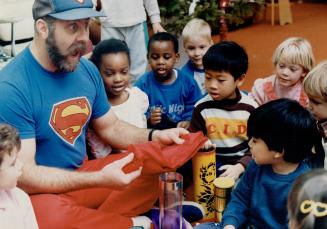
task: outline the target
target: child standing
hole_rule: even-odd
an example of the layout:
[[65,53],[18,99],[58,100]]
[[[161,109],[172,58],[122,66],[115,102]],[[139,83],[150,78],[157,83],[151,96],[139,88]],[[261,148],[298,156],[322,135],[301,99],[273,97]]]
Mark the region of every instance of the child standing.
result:
[[290,221],[290,229],[318,229],[327,228],[327,171],[322,169],[316,169],[304,174],[303,174],[296,179],[290,192],[288,199],[288,210]]
[[199,101],[197,103],[193,113],[191,123],[189,128],[191,132],[202,131],[216,146],[216,151],[217,169],[224,171],[220,176],[228,176],[237,179],[245,169],[251,158],[248,148],[248,140],[246,135],[247,125],[247,120],[250,114],[258,105],[249,97],[237,88],[243,84],[248,67],[248,57],[246,51],[236,43],[231,41],[224,41],[211,46],[203,58],[203,63],[205,71],[205,86],[208,94]]
[[[163,32],[164,30],[160,23],[160,12],[157,0],[132,0],[134,1],[126,0],[97,0],[99,8],[105,13],[107,17],[101,18],[101,38],[102,40],[110,38],[114,38],[124,40],[129,47],[132,61],[131,66],[131,83],[134,83],[138,78],[144,74],[147,68],[147,51],[146,47],[148,39],[148,32],[146,20],[148,14],[152,27],[154,33]],[[99,7],[100,3],[101,7]]]
[[148,45],[148,57],[150,66],[152,70],[141,77],[134,85],[138,87],[148,95],[150,107],[147,114],[148,122],[148,127],[159,129],[164,129],[174,127],[179,127],[188,128],[195,102],[201,97],[201,93],[194,79],[179,70],[174,68],[175,63],[179,60],[178,45],[178,41],[176,37],[169,33],[165,32],[161,32],[153,35],[150,39]]
[[186,73],[192,76],[196,81],[201,91],[202,96],[203,95],[207,94],[204,84],[205,75],[203,66],[202,59],[204,55],[213,43],[211,35],[211,30],[210,26],[207,22],[202,19],[194,18],[187,23],[182,32],[182,37],[185,51],[189,58],[188,62],[183,66],[181,70]]
[[[129,50],[125,42],[115,39],[102,40],[97,46],[96,46],[90,59],[95,64],[99,70],[104,83],[109,102],[113,110],[119,119],[141,128],[147,128],[147,123],[145,114],[149,105],[148,98],[146,94],[136,87],[128,88],[130,76],[129,72],[130,66],[130,61]],[[101,140],[100,140],[91,129],[88,133],[88,139],[91,147],[91,151],[95,154],[97,158],[106,156],[107,154],[111,152],[111,147],[103,144]]]
[[314,66],[314,57],[310,43],[304,38],[293,37],[287,39],[280,44],[275,51],[272,59],[275,67],[275,74],[266,78],[260,78],[255,81],[251,92],[249,95],[256,100],[256,102],[260,105],[272,100],[280,98],[288,98],[296,100],[305,108],[308,104],[308,99],[302,87],[302,82],[306,75]]
[[317,121],[317,125],[320,133],[322,137],[323,152],[321,153],[317,147],[316,150],[317,156],[320,161],[324,161],[324,167],[327,168],[327,157],[324,155],[327,154],[327,59],[319,64],[309,72],[306,78],[304,79],[303,84],[304,91],[305,91],[309,98],[309,105],[308,107],[311,112]]
[[8,125],[0,124],[0,228],[20,228],[33,229],[38,227],[33,208],[28,195],[20,189],[16,187],[18,179],[22,172],[22,164],[17,157],[21,142],[17,130]]

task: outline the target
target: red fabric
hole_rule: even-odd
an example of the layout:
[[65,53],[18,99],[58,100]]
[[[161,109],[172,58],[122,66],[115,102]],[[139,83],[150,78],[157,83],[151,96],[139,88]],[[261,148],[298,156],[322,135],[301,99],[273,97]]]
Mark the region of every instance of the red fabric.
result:
[[203,136],[202,132],[188,134],[184,136],[185,142],[181,145],[162,146],[156,142],[152,142],[130,146],[127,153],[123,153],[110,155],[103,159],[99,159],[85,162],[77,171],[95,171],[116,160],[125,156],[130,152],[134,152],[135,156],[135,162],[143,164],[142,174],[124,190],[113,190],[106,188],[97,188],[85,189],[57,195],[53,194],[48,194],[32,195],[31,198],[40,229],[45,228],[49,229],[56,228],[94,228],[98,229],[107,228],[129,228],[133,225],[130,217],[139,215],[151,209],[158,197],[158,175],[163,172],[168,171],[173,171],[192,158],[201,147],[207,139]]

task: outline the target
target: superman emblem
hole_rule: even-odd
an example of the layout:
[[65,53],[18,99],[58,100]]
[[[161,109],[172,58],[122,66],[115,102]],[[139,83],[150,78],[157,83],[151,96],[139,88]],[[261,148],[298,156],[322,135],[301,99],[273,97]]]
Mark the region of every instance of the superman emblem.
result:
[[70,144],[74,145],[75,140],[79,137],[91,114],[90,105],[88,101],[85,97],[79,97],[81,98],[76,98],[68,100],[55,104],[52,109],[50,121],[49,123],[50,125],[57,135]]

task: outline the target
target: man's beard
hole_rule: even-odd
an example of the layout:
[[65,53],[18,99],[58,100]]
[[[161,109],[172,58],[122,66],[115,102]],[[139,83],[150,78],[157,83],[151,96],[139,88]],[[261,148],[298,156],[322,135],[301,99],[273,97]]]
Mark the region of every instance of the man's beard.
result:
[[46,48],[48,52],[48,54],[52,62],[58,69],[58,71],[63,72],[70,72],[74,71],[77,67],[79,63],[79,61],[75,62],[69,62],[67,58],[71,55],[84,55],[86,51],[86,43],[84,42],[75,43],[70,46],[65,55],[58,48],[56,40],[54,36],[54,32],[50,31],[48,38],[46,40]]

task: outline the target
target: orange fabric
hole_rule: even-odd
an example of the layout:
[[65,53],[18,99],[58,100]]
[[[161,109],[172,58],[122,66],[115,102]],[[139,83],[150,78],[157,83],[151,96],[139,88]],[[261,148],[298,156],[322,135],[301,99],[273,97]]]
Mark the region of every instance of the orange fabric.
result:
[[113,190],[106,188],[94,188],[75,191],[57,195],[53,194],[48,194],[32,195],[31,198],[40,228],[45,228],[49,229],[56,228],[95,228],[99,229],[106,228],[129,228],[133,225],[130,217],[139,215],[151,209],[158,197],[158,175],[163,172],[168,171],[173,171],[192,158],[201,147],[207,139],[203,136],[202,132],[188,134],[184,136],[185,142],[181,145],[162,146],[157,142],[152,142],[130,146],[127,153],[123,153],[110,155],[103,159],[99,159],[85,162],[77,171],[95,171],[116,160],[125,156],[130,152],[134,152],[137,163],[143,164],[142,174],[124,190]]

